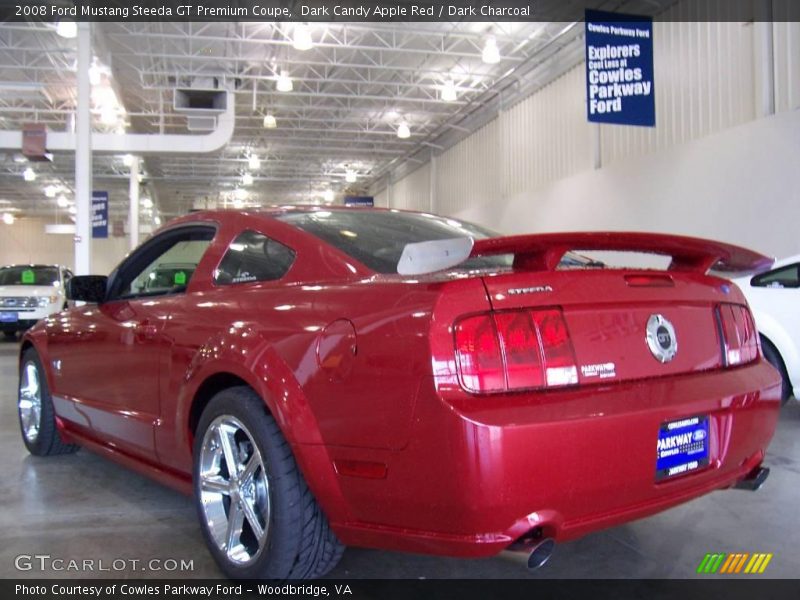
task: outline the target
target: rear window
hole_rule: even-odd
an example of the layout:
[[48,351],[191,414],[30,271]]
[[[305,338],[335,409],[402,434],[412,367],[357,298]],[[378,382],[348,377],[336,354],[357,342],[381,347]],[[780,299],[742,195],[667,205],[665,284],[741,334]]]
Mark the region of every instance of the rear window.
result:
[[240,234],[230,245],[218,268],[214,274],[214,282],[219,285],[279,280],[286,274],[294,261],[295,255],[293,250],[274,240],[260,233],[248,230]]
[[800,287],[800,278],[798,270],[799,264],[795,264],[784,267],[756,276],[751,280],[751,284],[755,287],[786,288],[796,288]]
[[43,266],[16,266],[0,268],[0,285],[22,285],[53,286],[59,282],[59,275],[57,267]]
[[[500,236],[496,233],[463,221],[419,213],[335,210],[331,211],[298,212],[279,215],[278,219],[314,235],[379,273],[396,273],[399,260],[406,244],[460,237],[471,237],[476,240]],[[510,255],[472,258],[459,265],[459,270],[476,270],[506,268],[510,267],[514,258]]]

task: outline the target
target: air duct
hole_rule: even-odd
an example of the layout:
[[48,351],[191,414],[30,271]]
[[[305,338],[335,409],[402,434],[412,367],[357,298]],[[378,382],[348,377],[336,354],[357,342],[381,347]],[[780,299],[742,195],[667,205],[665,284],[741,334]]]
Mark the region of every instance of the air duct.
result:
[[[201,135],[183,134],[114,134],[93,132],[91,146],[93,154],[131,154],[136,155],[159,154],[194,154],[215,152],[224,147],[230,140],[233,134],[235,125],[235,105],[229,91],[216,91],[214,112],[219,113],[214,117],[209,117],[209,107],[191,108],[191,98],[183,98],[190,105],[182,107],[181,112],[191,117],[195,110],[203,117],[216,119],[216,127],[209,133]],[[75,151],[76,145],[75,133],[47,131],[47,152]],[[0,131],[0,149],[21,150],[23,137],[22,131]],[[192,90],[176,90],[176,94],[180,91],[191,94]]]

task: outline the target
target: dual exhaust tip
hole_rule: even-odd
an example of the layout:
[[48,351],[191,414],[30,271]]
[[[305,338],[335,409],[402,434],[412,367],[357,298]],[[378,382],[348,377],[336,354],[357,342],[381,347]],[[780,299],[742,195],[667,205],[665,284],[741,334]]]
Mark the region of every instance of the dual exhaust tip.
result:
[[770,473],[770,468],[759,466],[752,471],[743,479],[734,485],[734,489],[742,489],[750,491],[757,491],[763,485]]
[[527,546],[516,549],[510,549],[500,553],[503,557],[518,563],[523,563],[529,571],[536,570],[545,565],[553,553],[555,546],[555,541],[551,538],[545,538],[538,541],[531,546]]
[[[526,568],[531,571],[539,569],[547,563],[555,548],[555,541],[551,538],[543,538],[535,541],[531,544],[529,540],[517,542],[501,553],[502,557],[525,564]],[[734,487],[753,491],[759,490],[769,475],[769,468],[759,466],[752,471],[742,480],[736,483]],[[541,535],[541,530],[537,528],[533,533]]]

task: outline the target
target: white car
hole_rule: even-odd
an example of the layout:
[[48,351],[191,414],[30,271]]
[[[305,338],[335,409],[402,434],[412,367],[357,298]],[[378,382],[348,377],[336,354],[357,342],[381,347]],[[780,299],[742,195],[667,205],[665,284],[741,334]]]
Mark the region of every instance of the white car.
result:
[[800,256],[798,255],[775,262],[769,271],[733,280],[744,293],[751,307],[761,339],[764,356],[783,376],[783,396],[784,402],[800,392]]
[[65,291],[67,281],[73,276],[67,268],[57,265],[15,265],[0,267],[0,329],[7,338],[14,338],[18,332],[26,330],[38,321],[67,307]]

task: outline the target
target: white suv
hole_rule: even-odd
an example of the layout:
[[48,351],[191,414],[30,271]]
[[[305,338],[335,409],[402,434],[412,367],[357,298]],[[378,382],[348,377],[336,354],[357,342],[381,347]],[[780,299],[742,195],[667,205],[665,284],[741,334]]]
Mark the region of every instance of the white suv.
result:
[[15,265],[0,267],[0,329],[7,338],[14,338],[17,332],[26,330],[38,321],[67,307],[65,291],[67,281],[73,276],[67,268],[57,265]]

